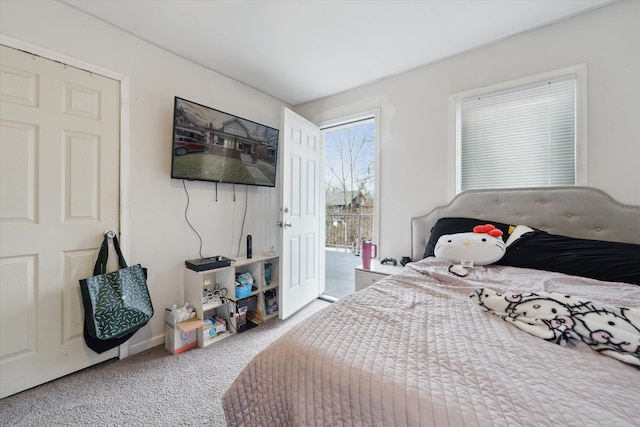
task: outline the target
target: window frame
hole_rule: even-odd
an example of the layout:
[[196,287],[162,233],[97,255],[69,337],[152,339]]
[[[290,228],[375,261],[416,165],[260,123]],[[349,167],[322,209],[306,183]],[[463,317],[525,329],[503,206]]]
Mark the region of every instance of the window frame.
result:
[[576,117],[575,186],[587,186],[587,67],[585,63],[505,82],[490,85],[454,94],[449,96],[449,154],[448,189],[450,198],[460,193],[461,181],[461,167],[460,124],[458,113],[458,104],[460,100],[497,92],[522,88],[541,81],[555,79],[565,76],[574,75],[576,80]]

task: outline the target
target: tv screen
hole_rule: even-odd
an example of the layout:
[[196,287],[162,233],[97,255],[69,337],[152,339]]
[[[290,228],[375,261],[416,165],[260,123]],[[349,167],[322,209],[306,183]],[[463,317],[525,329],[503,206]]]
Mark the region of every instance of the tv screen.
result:
[[175,97],[174,108],[171,178],[193,180],[275,187],[279,131],[270,127],[177,97]]

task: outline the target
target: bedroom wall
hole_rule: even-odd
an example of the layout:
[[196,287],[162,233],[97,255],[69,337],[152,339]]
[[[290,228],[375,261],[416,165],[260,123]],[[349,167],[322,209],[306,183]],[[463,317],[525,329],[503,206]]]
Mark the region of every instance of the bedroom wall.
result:
[[[640,128],[637,123],[640,116],[640,58],[637,45],[640,38],[640,1],[622,1],[590,13],[521,34],[481,48],[350,91],[294,107],[298,113],[319,124],[329,120],[376,108],[380,109],[380,220],[379,255],[397,257],[410,254],[410,218],[427,212],[436,206],[448,202],[452,179],[449,104],[449,95],[493,84],[504,82],[582,63],[588,64],[588,185],[602,189],[620,202],[640,205],[640,173],[638,167],[640,156]],[[424,44],[438,42],[431,39]]]
[[[126,172],[130,194],[128,210],[129,235],[123,240],[127,245],[129,263],[140,263],[149,268],[149,285],[156,313],[151,322],[130,340],[132,354],[164,342],[164,307],[182,303],[183,260],[199,257],[199,241],[185,221],[184,213],[187,200],[182,181],[170,179],[171,143],[174,96],[178,96],[274,127],[279,129],[282,102],[230,79],[168,53],[57,1],[1,1],[0,28],[2,35],[127,76],[130,83],[130,168]],[[253,234],[253,246],[256,253],[276,244],[277,189],[236,186],[235,202],[231,185],[219,185],[216,202],[215,184],[187,182],[190,196],[189,219],[202,236],[204,243],[202,250],[204,256],[222,255],[236,257],[245,203],[245,189],[249,189],[245,233]],[[240,257],[246,254],[246,245],[241,244]]]

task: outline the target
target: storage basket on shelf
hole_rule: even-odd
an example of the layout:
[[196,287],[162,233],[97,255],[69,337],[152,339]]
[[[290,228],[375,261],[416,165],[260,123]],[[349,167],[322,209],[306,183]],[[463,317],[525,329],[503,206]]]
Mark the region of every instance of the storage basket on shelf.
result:
[[250,284],[242,285],[237,285],[236,288],[236,298],[243,298],[249,296],[251,292],[252,288],[252,284],[248,283]]
[[243,298],[249,296],[251,292],[254,281],[252,274],[249,272],[240,274],[236,274],[236,298]]

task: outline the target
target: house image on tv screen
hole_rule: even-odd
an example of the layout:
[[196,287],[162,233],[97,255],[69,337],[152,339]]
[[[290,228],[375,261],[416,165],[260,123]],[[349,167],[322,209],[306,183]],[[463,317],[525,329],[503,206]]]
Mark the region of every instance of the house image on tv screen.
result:
[[275,186],[279,130],[188,101],[176,97],[174,113],[174,131],[172,171],[172,178],[199,180],[269,186]]

